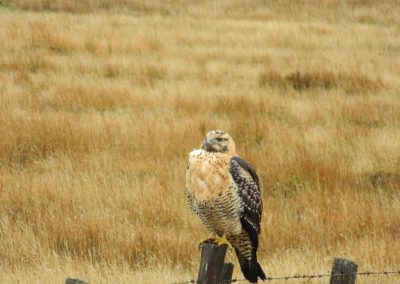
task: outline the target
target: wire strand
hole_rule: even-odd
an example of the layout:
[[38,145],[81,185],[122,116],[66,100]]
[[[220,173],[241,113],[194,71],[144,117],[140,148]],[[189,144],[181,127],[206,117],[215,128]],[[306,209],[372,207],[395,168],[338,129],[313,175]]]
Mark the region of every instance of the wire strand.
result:
[[[380,275],[384,275],[387,276],[393,274],[399,274],[400,276],[400,270],[396,271],[382,271],[378,272],[374,271],[370,271],[351,273],[345,273],[327,274],[323,273],[306,275],[297,274],[288,276],[283,276],[267,277],[266,280],[269,281],[280,280],[284,280],[286,281],[292,279],[306,279],[310,280],[316,278],[332,277],[345,276],[354,276],[358,275],[363,276]],[[185,284],[196,283],[196,280],[188,280],[190,281],[182,282],[177,282],[171,284]],[[237,282],[248,281],[245,279],[233,279],[229,282],[233,283]]]

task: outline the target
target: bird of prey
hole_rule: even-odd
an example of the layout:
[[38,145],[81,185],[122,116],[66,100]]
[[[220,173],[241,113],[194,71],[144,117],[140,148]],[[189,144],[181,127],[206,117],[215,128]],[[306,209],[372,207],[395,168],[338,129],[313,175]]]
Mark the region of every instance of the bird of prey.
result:
[[213,130],[208,132],[200,149],[194,150],[189,154],[189,165],[186,172],[186,187],[185,192],[191,211],[198,215],[205,227],[217,237],[212,239],[216,244],[221,244],[227,241],[234,247],[241,269],[246,279],[252,283],[257,283],[258,278],[265,280],[266,276],[257,260],[258,236],[260,232],[260,225],[262,210],[262,203],[260,191],[259,178],[251,165],[237,155],[234,142],[230,135],[226,132],[221,130]]

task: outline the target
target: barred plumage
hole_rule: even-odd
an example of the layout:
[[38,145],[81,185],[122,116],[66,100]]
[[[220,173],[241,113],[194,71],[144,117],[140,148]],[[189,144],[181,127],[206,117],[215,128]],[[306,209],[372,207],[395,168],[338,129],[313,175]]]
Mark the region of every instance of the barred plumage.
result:
[[244,160],[237,156],[234,142],[228,133],[220,130],[214,130],[207,133],[206,138],[200,149],[192,151],[189,156],[189,164],[186,174],[186,194],[188,203],[192,211],[199,216],[202,222],[208,230],[219,236],[225,236],[235,249],[244,276],[251,282],[257,282],[258,278],[265,280],[266,276],[257,261],[258,236],[260,232],[260,225],[262,210],[262,203],[258,177],[254,169]]

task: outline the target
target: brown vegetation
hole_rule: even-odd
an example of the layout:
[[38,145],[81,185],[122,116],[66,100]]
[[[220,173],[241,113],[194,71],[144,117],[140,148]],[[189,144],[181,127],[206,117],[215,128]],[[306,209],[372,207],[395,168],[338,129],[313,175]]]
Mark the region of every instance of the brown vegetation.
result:
[[[366,1],[325,1],[320,5],[313,5],[312,1],[248,1],[195,1],[190,4],[184,1],[85,1],[9,0],[0,9],[0,83],[0,282],[60,282],[67,277],[81,277],[93,283],[165,283],[194,278],[198,262],[197,241],[208,236],[196,217],[189,213],[183,193],[187,154],[200,143],[206,131],[217,128],[229,131],[236,141],[238,153],[253,164],[261,177],[264,205],[259,261],[269,275],[320,272],[329,272],[332,256],[346,256],[358,262],[360,270],[400,269],[400,225],[400,102],[399,98],[400,82],[400,26],[396,20],[399,2],[370,3]],[[399,278],[367,278],[363,283],[392,282]]]

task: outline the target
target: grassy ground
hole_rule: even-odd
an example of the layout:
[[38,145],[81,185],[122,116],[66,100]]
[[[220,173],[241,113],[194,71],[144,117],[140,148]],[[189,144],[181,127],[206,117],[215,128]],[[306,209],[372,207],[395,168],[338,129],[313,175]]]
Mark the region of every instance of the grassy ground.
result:
[[[310,1],[201,1],[190,3],[183,1],[78,1],[5,1],[0,8],[0,267],[0,283],[61,283],[67,277],[77,277],[95,283],[166,283],[193,279],[196,275],[199,257],[197,241],[208,236],[196,217],[189,213],[183,191],[188,152],[199,146],[205,133],[215,128],[228,130],[235,140],[239,154],[253,164],[261,178],[264,204],[259,260],[268,275],[301,274],[330,271],[333,256],[344,256],[359,262],[359,271],[399,269],[400,265],[400,46],[399,2],[325,1],[317,5]],[[399,276],[362,279],[362,283],[392,283],[400,280]],[[243,278],[236,269],[234,277]]]

